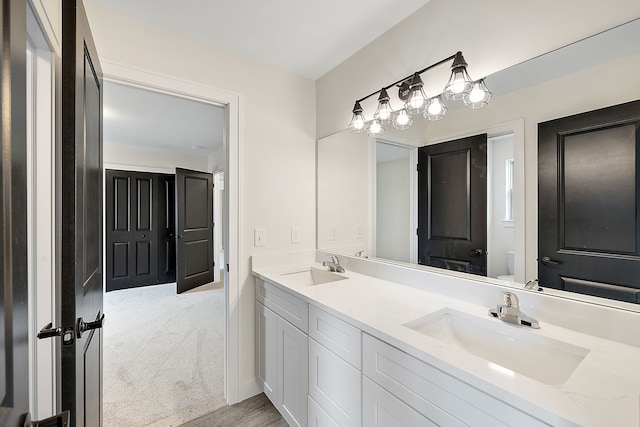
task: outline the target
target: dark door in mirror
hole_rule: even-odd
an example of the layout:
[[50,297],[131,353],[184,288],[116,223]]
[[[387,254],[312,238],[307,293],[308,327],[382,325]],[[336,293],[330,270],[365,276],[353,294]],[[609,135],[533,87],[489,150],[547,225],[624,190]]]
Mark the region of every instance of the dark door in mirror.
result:
[[418,260],[420,264],[486,276],[487,206],[487,134],[482,134],[461,139],[418,148]]
[[640,101],[636,101],[541,123],[538,129],[539,218],[538,229],[538,268],[540,285],[580,293],[640,304],[640,170]]

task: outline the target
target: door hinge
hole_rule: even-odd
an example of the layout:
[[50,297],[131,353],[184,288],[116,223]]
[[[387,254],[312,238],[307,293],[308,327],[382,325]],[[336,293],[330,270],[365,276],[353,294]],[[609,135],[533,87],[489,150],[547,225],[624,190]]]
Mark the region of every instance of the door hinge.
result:
[[419,235],[419,230],[420,229],[416,228],[416,235]]
[[416,164],[416,171],[419,172],[420,170],[420,164]]
[[214,268],[216,264],[214,260],[213,263]]
[[229,264],[226,264],[226,270],[228,274],[229,271]]

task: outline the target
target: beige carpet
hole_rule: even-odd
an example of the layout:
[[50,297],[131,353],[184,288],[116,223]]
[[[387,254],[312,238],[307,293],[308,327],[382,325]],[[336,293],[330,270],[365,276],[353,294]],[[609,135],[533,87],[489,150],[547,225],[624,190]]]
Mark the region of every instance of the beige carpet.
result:
[[177,426],[205,415],[225,405],[223,393],[224,351],[224,290],[220,284],[205,285],[189,292],[177,295],[175,283],[109,292],[105,294],[104,305],[105,318],[104,337],[104,427]]

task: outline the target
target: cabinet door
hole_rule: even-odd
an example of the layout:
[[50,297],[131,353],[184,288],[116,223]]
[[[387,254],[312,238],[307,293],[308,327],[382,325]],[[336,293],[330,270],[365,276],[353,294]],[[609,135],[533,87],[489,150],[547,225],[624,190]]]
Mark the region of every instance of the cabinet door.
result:
[[281,413],[290,426],[299,426],[303,427],[307,425],[308,365],[308,340],[307,335],[285,320],[277,316],[278,332],[277,341],[278,349],[277,353],[278,367],[278,386],[277,390],[279,407]]
[[358,427],[362,425],[361,420],[361,373],[347,362],[309,337],[309,395],[334,419],[343,427]]
[[277,406],[277,397],[276,393],[278,369],[277,360],[277,315],[257,301],[256,304],[256,352],[257,358],[256,365],[257,373],[263,385],[263,391],[272,402]]
[[330,417],[324,409],[309,396],[308,399],[308,427],[342,427],[337,422]]
[[363,377],[363,426],[372,427],[386,427],[390,426],[399,427],[437,427],[438,425],[434,423],[412,408],[364,376]]

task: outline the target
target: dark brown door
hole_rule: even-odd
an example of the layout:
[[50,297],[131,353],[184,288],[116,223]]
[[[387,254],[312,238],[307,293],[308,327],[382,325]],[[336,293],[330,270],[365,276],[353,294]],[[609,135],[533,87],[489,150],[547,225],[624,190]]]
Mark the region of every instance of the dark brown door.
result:
[[103,316],[102,261],[102,204],[103,194],[102,171],[102,74],[83,5],[81,0],[66,0],[62,3],[61,136],[61,153],[59,166],[61,171],[61,236],[60,255],[61,259],[60,304],[61,322],[66,331],[62,339],[61,362],[61,407],[71,412],[71,426],[102,426],[102,331],[99,327]]
[[175,196],[175,176],[171,175],[161,175],[159,179],[159,193],[158,222],[158,279],[159,283],[171,283],[176,281],[176,247]]
[[487,135],[483,134],[448,142],[421,147],[418,151],[418,260],[419,264],[482,275],[486,275],[487,185]]
[[213,249],[213,176],[209,173],[180,169],[176,168],[176,179],[178,239],[177,285],[178,293],[183,292],[213,281],[214,276]]
[[159,197],[159,174],[125,171],[107,170],[106,175],[106,203],[107,271],[106,290],[109,291],[153,284],[158,284],[158,251],[159,233],[158,229]]
[[636,303],[640,303],[640,114],[640,101],[628,103],[541,123],[538,128],[539,234],[538,268],[540,284],[549,287]]
[[23,426],[29,407],[28,334],[27,273],[27,245],[26,146],[26,29],[25,1],[3,0],[0,12],[0,26],[2,41],[2,66],[0,70],[0,122],[1,126],[0,179],[0,263],[0,424],[9,427]]

